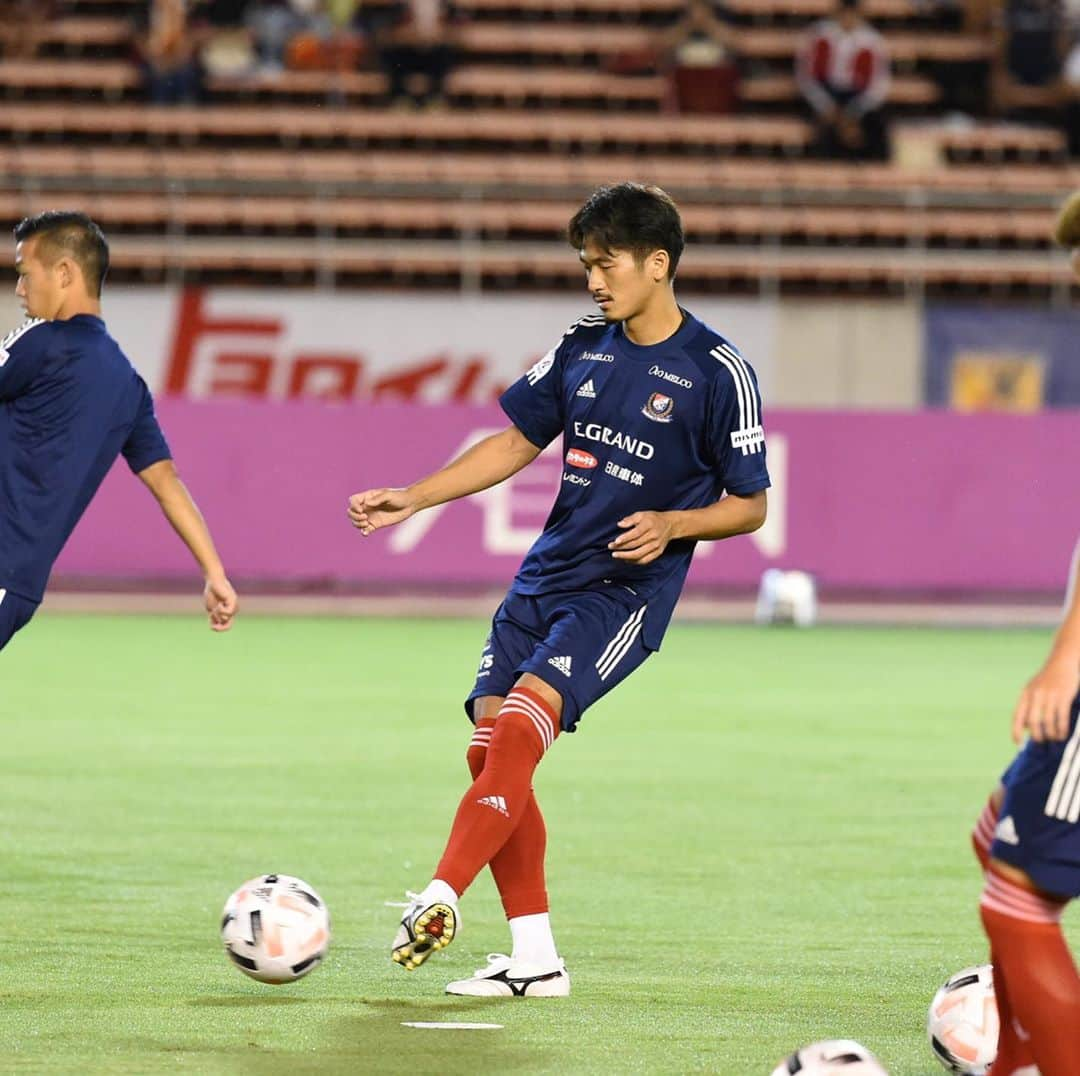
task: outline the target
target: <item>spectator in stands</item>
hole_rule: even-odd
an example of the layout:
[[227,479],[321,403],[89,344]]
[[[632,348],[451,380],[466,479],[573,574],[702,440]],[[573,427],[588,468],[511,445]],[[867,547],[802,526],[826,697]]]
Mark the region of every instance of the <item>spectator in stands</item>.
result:
[[445,81],[456,59],[455,35],[456,13],[450,0],[402,0],[394,6],[392,17],[377,34],[375,42],[381,64],[389,80],[389,95],[392,103],[410,102],[416,105],[439,105],[445,100]]
[[672,99],[680,112],[728,113],[736,109],[738,93],[739,72],[733,49],[733,36],[723,6],[706,0],[689,0],[681,17],[664,33],[662,41],[663,68],[667,70],[671,84]]
[[136,33],[136,47],[143,74],[143,85],[146,98],[154,104],[177,104],[198,102],[202,94],[202,72],[199,57],[199,34],[190,23],[186,0],[151,0]]
[[995,103],[1000,110],[1017,114],[1022,118],[1053,108],[1059,96],[1059,81],[1062,74],[1067,42],[1067,27],[1061,0],[1004,0],[995,28],[995,53],[993,83]]
[[799,87],[812,112],[816,127],[814,151],[819,155],[831,158],[873,160],[887,160],[889,155],[889,139],[884,107],[890,84],[890,60],[885,41],[861,16],[857,0],[839,0],[834,17],[821,20],[810,28],[796,58],[796,73]]
[[231,28],[241,26],[244,20],[245,12],[249,5],[249,0],[203,0],[202,13],[210,25],[219,28]]
[[293,10],[303,17],[303,25],[292,37],[285,52],[286,66],[291,69],[337,71],[356,69],[367,56],[367,43],[359,13],[361,5],[359,0],[291,0]]

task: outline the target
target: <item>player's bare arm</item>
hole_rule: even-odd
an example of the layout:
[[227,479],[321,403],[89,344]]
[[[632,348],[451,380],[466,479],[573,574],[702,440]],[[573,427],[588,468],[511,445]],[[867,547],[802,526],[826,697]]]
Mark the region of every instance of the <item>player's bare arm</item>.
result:
[[139,472],[138,476],[152,493],[172,527],[187,546],[202,569],[205,579],[204,600],[212,630],[219,631],[228,630],[238,609],[237,595],[229,581],[204,519],[177,473],[172,460],[161,460]]
[[763,525],[767,512],[767,493],[763,490],[744,497],[731,495],[705,508],[667,512],[638,512],[619,520],[617,525],[625,530],[608,545],[615,559],[646,565],[660,557],[671,541],[676,539],[717,540],[757,530]]
[[1071,704],[1080,690],[1080,597],[1078,583],[1080,571],[1080,542],[1073,554],[1064,618],[1055,637],[1049,656],[1042,667],[1023,689],[1014,712],[1012,728],[1013,740],[1019,743],[1026,730],[1036,742],[1064,739],[1068,733]]
[[354,494],[349,500],[348,515],[352,524],[366,536],[378,529],[401,522],[421,510],[482,491],[507,479],[531,462],[542,451],[528,439],[513,425],[478,442],[445,467],[407,487],[396,489],[373,489]]

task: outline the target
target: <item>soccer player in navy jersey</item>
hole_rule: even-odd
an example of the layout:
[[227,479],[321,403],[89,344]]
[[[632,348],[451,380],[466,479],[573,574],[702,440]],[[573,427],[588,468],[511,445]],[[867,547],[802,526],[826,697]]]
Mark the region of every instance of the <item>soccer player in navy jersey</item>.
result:
[[156,417],[150,391],[107,331],[101,316],[100,292],[109,264],[108,245],[99,227],[83,213],[51,210],[25,219],[15,227],[17,292],[29,319],[0,342],[0,649],[30,620],[41,601],[53,563],[119,453],[157,499],[164,514],[199,563],[205,577],[205,604],[213,630],[227,630],[237,609],[237,599],[203,519],[178,476]]
[[[989,1072],[994,1076],[1076,1076],[1080,1071],[1080,978],[1059,924],[1066,904],[1080,895],[1080,580],[1080,543],[1073,556],[1064,617],[1045,663],[1022,691],[1013,715],[1012,734],[1017,743],[1026,731],[1029,738],[1003,776],[977,822],[973,837],[974,849],[985,871],[985,886],[980,899],[980,913],[990,944],[1000,1027],[998,1055]],[[1080,190],[1065,204],[1058,221],[1055,238],[1071,253],[1072,267],[1080,280]]]
[[403,489],[372,489],[352,496],[347,513],[364,536],[424,509],[488,488],[521,470],[561,433],[564,459],[561,485],[550,515],[495,615],[466,708],[475,728],[466,754],[473,781],[458,809],[446,849],[429,886],[411,898],[392,948],[392,958],[410,970],[451,941],[459,925],[458,900],[484,865],[490,865],[510,925],[511,955],[494,957],[471,978],[448,984],[448,993],[489,996],[563,996],[571,983],[552,936],[544,868],[546,830],[531,784],[534,769],[561,732],[573,732],[586,709],[620,683],[658,649],[684,582],[696,542],[752,532],[765,520],[767,473],[759,394],[754,373],[731,343],[677,304],[672,284],[684,243],[680,214],[668,195],[656,187],[626,183],[598,189],[571,219],[567,236],[581,259],[597,312],[572,324],[558,343],[500,398],[510,424],[437,472]]

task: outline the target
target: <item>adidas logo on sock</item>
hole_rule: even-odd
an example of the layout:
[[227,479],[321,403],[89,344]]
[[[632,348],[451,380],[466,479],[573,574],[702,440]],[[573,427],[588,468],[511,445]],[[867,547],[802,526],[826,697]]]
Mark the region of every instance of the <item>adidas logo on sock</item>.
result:
[[1019,845],[1020,841],[1013,818],[1009,815],[1004,817],[997,825],[994,835],[995,839],[1004,843],[1012,845]]
[[578,397],[591,398],[596,399],[596,394],[592,379],[589,379],[581,385],[576,394]]
[[498,811],[505,816],[509,818],[509,811],[504,797],[496,795],[481,797],[476,803],[491,807]]
[[553,657],[548,659],[548,663],[562,673],[567,677],[571,676],[572,657],[568,656]]

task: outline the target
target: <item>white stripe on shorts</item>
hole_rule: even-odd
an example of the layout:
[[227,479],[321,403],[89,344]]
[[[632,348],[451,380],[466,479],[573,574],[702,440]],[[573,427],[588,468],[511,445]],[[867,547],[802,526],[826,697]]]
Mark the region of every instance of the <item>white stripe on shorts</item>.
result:
[[1080,774],[1080,756],[1077,751],[1080,746],[1080,721],[1078,721],[1064,752],[1049,793],[1043,812],[1049,817],[1076,822],[1080,817],[1080,804],[1075,800]]
[[629,650],[640,631],[647,605],[643,605],[624,624],[605,650],[596,664],[601,680],[606,679]]

